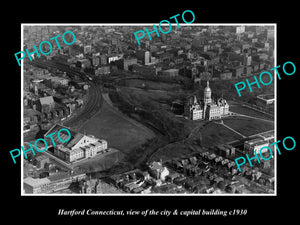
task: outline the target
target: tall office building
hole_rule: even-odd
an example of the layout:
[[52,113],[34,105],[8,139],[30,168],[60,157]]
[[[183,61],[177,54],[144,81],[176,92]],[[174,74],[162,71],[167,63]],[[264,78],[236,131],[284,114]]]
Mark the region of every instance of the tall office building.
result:
[[244,66],[250,66],[252,62],[252,56],[248,55],[245,55],[244,58],[243,62]]
[[150,53],[151,52],[147,51],[145,53],[145,57],[144,55],[145,59],[144,58],[145,63],[143,64],[148,65],[150,64]]
[[149,51],[140,50],[136,52],[136,57],[138,60],[139,61],[144,65],[149,65],[150,63],[150,58],[151,56]]

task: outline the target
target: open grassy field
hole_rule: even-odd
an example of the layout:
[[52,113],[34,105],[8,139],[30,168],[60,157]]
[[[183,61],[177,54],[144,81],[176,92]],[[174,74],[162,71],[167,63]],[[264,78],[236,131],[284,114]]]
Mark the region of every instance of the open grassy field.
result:
[[94,135],[95,137],[102,138],[108,141],[108,145],[116,148],[120,150],[125,153],[130,152],[134,148],[139,146],[149,139],[150,139],[156,136],[151,130],[139,123],[130,119],[119,112],[116,111],[104,101],[102,107],[98,113],[80,128],[80,132]]
[[[199,127],[199,129],[193,136],[194,144],[199,142],[200,136],[200,132],[202,136],[202,141],[201,143],[202,147],[210,148],[217,145],[222,144],[236,140],[241,140],[244,138],[227,128],[220,124],[214,123],[219,121],[209,121],[211,122],[203,121],[189,121],[190,123],[194,123],[194,125]],[[233,118],[226,118],[222,119],[225,124],[244,135],[247,136],[266,131],[273,129],[275,128],[272,123],[262,121],[248,118],[231,117]],[[194,150],[187,145],[182,143],[173,143],[175,144],[170,144],[163,148],[158,151],[153,155],[152,160],[160,160],[158,159],[166,160],[191,154]]]
[[159,150],[152,156],[151,161],[155,161],[162,159],[163,161],[178,157],[187,156],[194,152],[196,147],[199,151],[199,149],[203,149],[195,143],[199,142],[200,132],[202,136],[202,146],[207,148],[212,147],[216,145],[223,144],[234,140],[241,139],[241,136],[237,135],[232,131],[219,124],[216,124],[212,122],[202,122],[202,123],[194,121],[200,128],[198,132],[193,135],[194,145],[191,149],[190,144],[179,142],[181,143],[174,143],[170,144]]
[[150,161],[158,161],[161,159],[162,161],[171,160],[169,159],[179,158],[186,155],[187,156],[191,155],[190,154],[195,152],[194,150],[190,148],[186,145],[182,143],[172,143],[174,144],[169,144],[166,146],[160,149],[152,156]]
[[259,133],[270,130],[274,129],[274,125],[273,123],[255,119],[238,117],[233,117],[235,118],[229,118],[223,119],[224,124],[228,125],[230,127],[240,133],[246,136],[255,135],[253,134]]
[[170,110],[171,104],[172,102],[181,98],[185,95],[180,84],[155,81],[146,80],[142,79],[130,79],[126,80],[124,86],[119,87],[122,93],[127,99],[131,99],[131,103],[138,105],[146,105],[150,103],[152,107],[159,108],[163,107],[166,110]]
[[212,123],[214,122],[210,122],[208,123],[200,129],[200,131],[202,135],[202,146],[207,147],[211,147],[217,145],[226,143],[234,140],[241,139],[241,136],[238,135],[232,131],[228,129],[220,124]]
[[120,162],[124,158],[124,154],[121,152],[117,150],[113,150],[110,152],[105,154],[104,156],[100,155],[90,159],[88,161],[78,165],[79,167],[84,169],[86,171],[91,172],[107,170],[108,169]]
[[127,99],[131,99],[129,101],[135,105],[140,105],[147,106],[151,105],[152,109],[160,109],[162,108],[166,110],[170,110],[171,104],[172,101],[177,99],[177,95],[175,94],[176,93],[157,90],[145,90],[136,88],[126,87],[122,87],[121,90],[122,95]]
[[150,89],[160,90],[167,91],[177,91],[179,90],[181,86],[178,84],[162,82],[156,82],[148,80],[134,79],[128,79],[130,80],[126,80],[126,86],[133,87],[141,88],[143,84],[144,85],[145,85]]
[[258,111],[252,109],[245,106],[240,105],[236,104],[237,105],[233,105],[231,106],[230,104],[230,108],[229,110],[233,112],[249,116],[257,117],[259,118],[272,120],[269,118],[271,117],[267,115]]
[[176,95],[171,92],[162,91],[158,90],[146,90],[134,88],[126,87],[121,87],[122,93],[127,94],[133,98],[136,99],[140,101],[147,101],[151,100],[154,101],[161,100],[165,100],[176,97]]

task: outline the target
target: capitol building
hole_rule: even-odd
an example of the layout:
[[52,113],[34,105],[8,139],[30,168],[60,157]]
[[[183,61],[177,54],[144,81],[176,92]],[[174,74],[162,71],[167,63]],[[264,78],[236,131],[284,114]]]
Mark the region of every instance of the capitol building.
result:
[[212,92],[209,86],[209,81],[207,81],[207,85],[204,90],[204,96],[202,101],[198,101],[197,97],[196,96],[192,96],[189,100],[185,107],[185,114],[189,119],[194,120],[206,120],[219,119],[223,116],[225,116],[229,114],[229,106],[226,100],[220,97],[217,101],[213,101],[211,97]]

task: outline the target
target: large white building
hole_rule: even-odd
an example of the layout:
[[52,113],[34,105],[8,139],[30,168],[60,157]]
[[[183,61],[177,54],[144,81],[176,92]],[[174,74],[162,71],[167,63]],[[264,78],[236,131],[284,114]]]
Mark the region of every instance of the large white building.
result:
[[[269,142],[266,140],[261,139],[263,138],[253,138],[255,139],[251,139],[244,142],[244,150],[249,153],[249,154],[254,155],[254,151],[257,155],[260,154],[260,151],[261,148],[269,146]],[[264,148],[261,152],[262,153],[268,152],[268,149],[266,148]]]
[[84,179],[85,179],[86,175],[85,173],[77,172],[73,172],[70,174],[67,172],[58,172],[48,177],[42,178],[36,178],[28,177],[23,180],[23,184],[24,192],[27,194],[39,194],[52,193],[56,191],[68,188],[71,184],[71,183],[80,181]]
[[[63,160],[70,163],[83,159],[91,158],[95,156],[100,153],[107,151],[108,146],[106,141],[102,139],[95,138],[94,136],[81,134],[74,131],[67,129],[71,132],[71,137],[68,142],[62,143],[58,138],[56,134],[52,136],[56,145],[54,148],[54,155]],[[46,136],[54,132],[57,133],[61,129],[66,127],[56,124],[43,136]],[[69,136],[62,131],[60,134],[60,138],[63,140],[67,140]],[[49,144],[48,142],[48,146],[51,147]]]
[[245,26],[237,26],[236,29],[236,33],[238,34],[246,32],[245,31]]
[[205,119],[209,120],[216,119],[222,118],[221,117],[229,114],[229,106],[226,100],[222,98],[220,98],[216,101],[214,102],[211,97],[212,92],[209,86],[209,81],[207,81],[207,86],[204,90],[204,94],[203,101],[198,101],[196,97],[196,96],[191,97],[188,103],[185,108],[185,113],[188,117],[189,119],[194,120],[200,120]]

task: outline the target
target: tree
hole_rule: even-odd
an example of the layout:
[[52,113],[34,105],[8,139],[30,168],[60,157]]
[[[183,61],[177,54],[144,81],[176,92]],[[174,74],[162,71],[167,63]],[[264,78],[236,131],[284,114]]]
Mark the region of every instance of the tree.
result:
[[220,181],[217,185],[217,186],[220,190],[224,191],[225,187],[225,182],[224,181]]
[[227,185],[225,188],[225,191],[228,193],[234,193],[235,192],[235,188],[231,185]]

